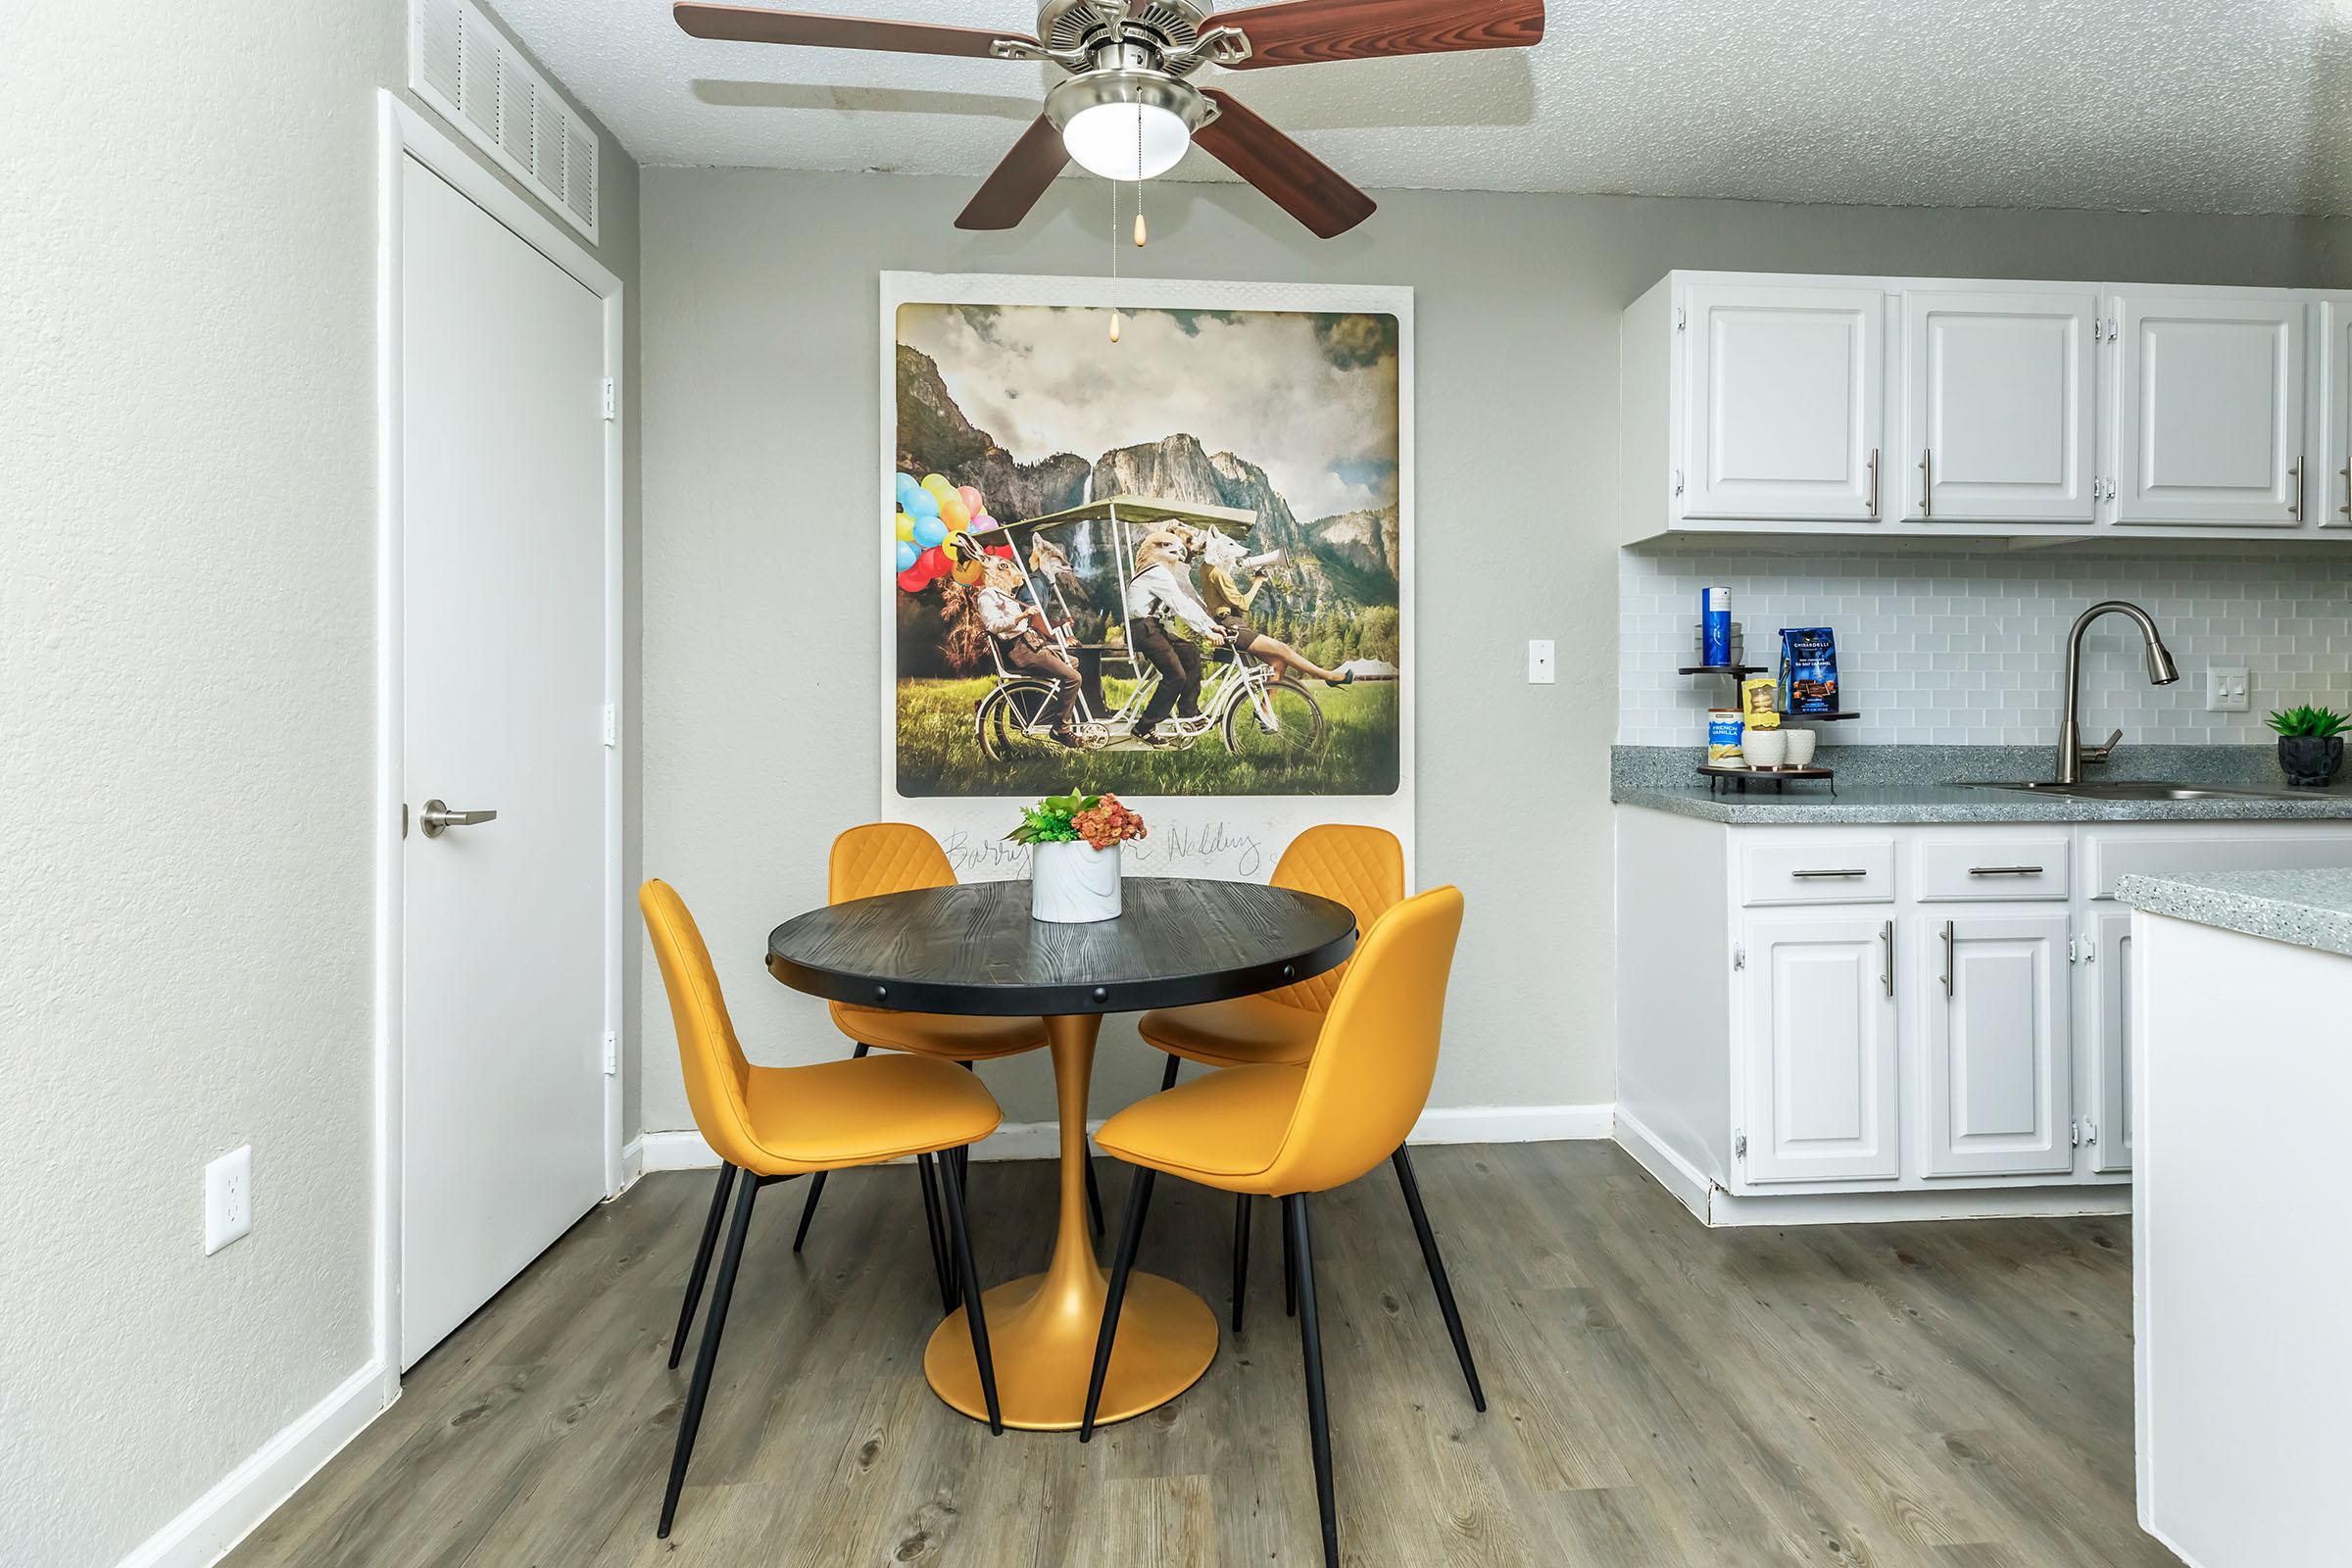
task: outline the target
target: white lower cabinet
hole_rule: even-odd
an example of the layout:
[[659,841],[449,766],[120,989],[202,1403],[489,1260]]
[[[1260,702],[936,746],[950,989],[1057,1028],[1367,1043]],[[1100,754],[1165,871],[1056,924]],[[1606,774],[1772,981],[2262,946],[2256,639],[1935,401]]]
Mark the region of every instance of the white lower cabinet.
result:
[[1896,1008],[1890,977],[1892,922],[1875,916],[1763,917],[1749,921],[1745,1167],[1750,1181],[1888,1180],[1899,1174]]
[[2131,1178],[2132,1157],[2131,914],[2111,898],[2118,875],[2215,868],[2352,865],[2352,822],[2310,821],[1802,827],[1723,825],[1627,807],[1618,810],[1618,1122],[1620,1142],[1710,1223],[2078,1211],[2105,1202]]
[[1919,922],[1921,969],[1934,965],[1935,989],[1919,995],[1924,1142],[1919,1165],[1926,1176],[2065,1174],[2073,1169],[2071,1011],[2068,915],[2041,910],[2017,913],[1967,912]]

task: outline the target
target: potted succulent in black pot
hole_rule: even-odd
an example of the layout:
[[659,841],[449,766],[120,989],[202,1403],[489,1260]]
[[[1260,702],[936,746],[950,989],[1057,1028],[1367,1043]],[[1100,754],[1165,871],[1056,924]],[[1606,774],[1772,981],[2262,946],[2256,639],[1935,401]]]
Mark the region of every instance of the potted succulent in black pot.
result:
[[2291,786],[2324,787],[2333,779],[2343,760],[2345,731],[2352,726],[2352,720],[2326,708],[2297,707],[2270,713],[2266,721],[2279,736],[2278,748],[2279,762]]

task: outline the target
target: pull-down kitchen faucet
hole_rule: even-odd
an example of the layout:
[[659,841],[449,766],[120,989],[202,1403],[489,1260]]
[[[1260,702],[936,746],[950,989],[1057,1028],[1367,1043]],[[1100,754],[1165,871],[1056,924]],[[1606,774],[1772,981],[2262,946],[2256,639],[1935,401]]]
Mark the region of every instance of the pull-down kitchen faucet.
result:
[[2065,784],[2079,783],[2083,762],[2104,763],[2123,735],[2120,728],[2113,732],[2104,746],[2084,749],[2081,744],[2078,720],[2081,648],[2084,634],[2091,622],[2110,612],[2126,614],[2137,624],[2144,638],[2147,672],[2151,684],[2164,685],[2179,681],[2179,671],[2151,617],[2139,606],[2120,601],[2102,601],[2086,609],[2075,621],[2067,645],[2064,703],[2056,764],[2056,781]]

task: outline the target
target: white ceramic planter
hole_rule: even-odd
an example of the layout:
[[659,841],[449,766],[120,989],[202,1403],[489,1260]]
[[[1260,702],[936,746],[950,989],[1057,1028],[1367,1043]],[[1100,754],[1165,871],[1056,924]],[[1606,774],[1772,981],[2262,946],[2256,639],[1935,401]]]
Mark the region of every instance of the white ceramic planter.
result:
[[1102,851],[1082,841],[1033,845],[1032,914],[1035,920],[1056,923],[1091,923],[1117,917],[1121,911],[1121,858],[1118,845]]

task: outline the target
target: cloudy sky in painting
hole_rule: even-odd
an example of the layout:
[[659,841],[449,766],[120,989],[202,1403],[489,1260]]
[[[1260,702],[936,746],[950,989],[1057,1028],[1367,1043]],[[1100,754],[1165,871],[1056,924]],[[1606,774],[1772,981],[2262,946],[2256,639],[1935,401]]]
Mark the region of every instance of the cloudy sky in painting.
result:
[[1396,498],[1397,390],[1396,327],[1394,317],[1275,312],[1209,313],[1146,310],[1126,316],[1120,343],[1111,344],[1101,310],[1040,307],[907,306],[899,312],[899,339],[932,358],[964,416],[1023,463],[1069,451],[1093,462],[1110,450],[1190,432],[1211,453],[1228,451],[1262,467],[1301,521],[1394,503]]

